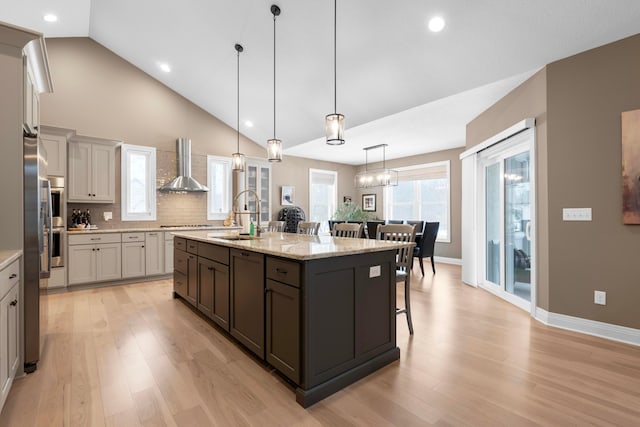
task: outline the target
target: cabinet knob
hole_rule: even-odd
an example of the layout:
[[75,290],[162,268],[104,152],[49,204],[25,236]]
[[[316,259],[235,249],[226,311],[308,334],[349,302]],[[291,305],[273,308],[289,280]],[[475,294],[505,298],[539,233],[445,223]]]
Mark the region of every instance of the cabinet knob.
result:
[[209,271],[213,271],[214,270],[213,267],[209,267],[207,268]]
[[10,306],[16,306],[17,304],[17,299],[14,299],[14,300],[10,302]]
[[93,197],[97,196],[95,195],[97,194],[92,194]]
[[98,251],[100,251],[100,248],[95,249]]
[[17,277],[17,275],[18,274],[14,273],[10,275],[9,278],[9,279],[13,279]]
[[246,257],[250,256],[250,254],[245,252],[241,252],[241,255]]
[[142,245],[141,248],[144,248],[146,246]]

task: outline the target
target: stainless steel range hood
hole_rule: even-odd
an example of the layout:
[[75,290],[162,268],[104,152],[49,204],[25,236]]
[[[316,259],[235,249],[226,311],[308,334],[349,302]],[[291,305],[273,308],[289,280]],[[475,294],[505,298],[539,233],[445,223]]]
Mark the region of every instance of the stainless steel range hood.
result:
[[208,188],[198,183],[195,179],[191,177],[191,140],[186,138],[180,138],[176,140],[177,152],[178,176],[160,188],[159,190],[165,192],[207,192]]

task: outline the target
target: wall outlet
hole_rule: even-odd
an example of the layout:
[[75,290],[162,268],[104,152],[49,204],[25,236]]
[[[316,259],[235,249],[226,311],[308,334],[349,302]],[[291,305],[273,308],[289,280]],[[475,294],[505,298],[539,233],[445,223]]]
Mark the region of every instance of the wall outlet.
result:
[[104,212],[103,215],[104,220],[107,221],[111,220],[113,218],[112,213],[113,212]]
[[602,291],[594,291],[594,303],[600,305],[606,305],[606,292]]
[[369,278],[373,278],[378,277],[381,275],[381,266],[379,265],[375,266],[371,266],[369,272]]

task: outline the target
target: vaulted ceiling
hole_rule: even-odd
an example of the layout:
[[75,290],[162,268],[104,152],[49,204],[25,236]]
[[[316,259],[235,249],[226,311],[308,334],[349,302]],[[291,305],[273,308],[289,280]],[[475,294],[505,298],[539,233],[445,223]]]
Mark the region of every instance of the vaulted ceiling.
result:
[[[35,0],[0,0],[0,20],[43,32],[46,37],[89,36],[231,126],[236,128],[236,42],[245,46],[240,58],[240,131],[262,146],[273,136],[273,18],[269,7],[275,3],[283,10],[277,20],[277,137],[282,140],[287,154],[354,164],[364,164],[363,147],[387,142],[387,159],[464,146],[465,124],[535,72],[545,64],[640,32],[640,2],[636,0],[483,0],[405,0],[397,2],[374,0],[337,0],[337,110],[346,116],[346,145],[332,148],[324,144],[324,116],[333,112],[333,1],[285,0]],[[430,17],[441,15],[447,23],[442,31],[434,34],[426,27]],[[46,12],[58,15],[57,22],[43,21]],[[171,72],[161,71],[160,64],[169,64]]]

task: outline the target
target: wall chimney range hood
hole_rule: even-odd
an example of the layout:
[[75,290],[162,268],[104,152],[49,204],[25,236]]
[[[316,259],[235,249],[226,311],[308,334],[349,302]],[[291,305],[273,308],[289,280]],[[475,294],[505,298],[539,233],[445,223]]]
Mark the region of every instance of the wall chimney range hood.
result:
[[191,140],[186,138],[178,138],[176,142],[177,152],[178,176],[160,188],[159,190],[165,192],[207,192],[208,188],[198,183],[195,179],[191,177]]

